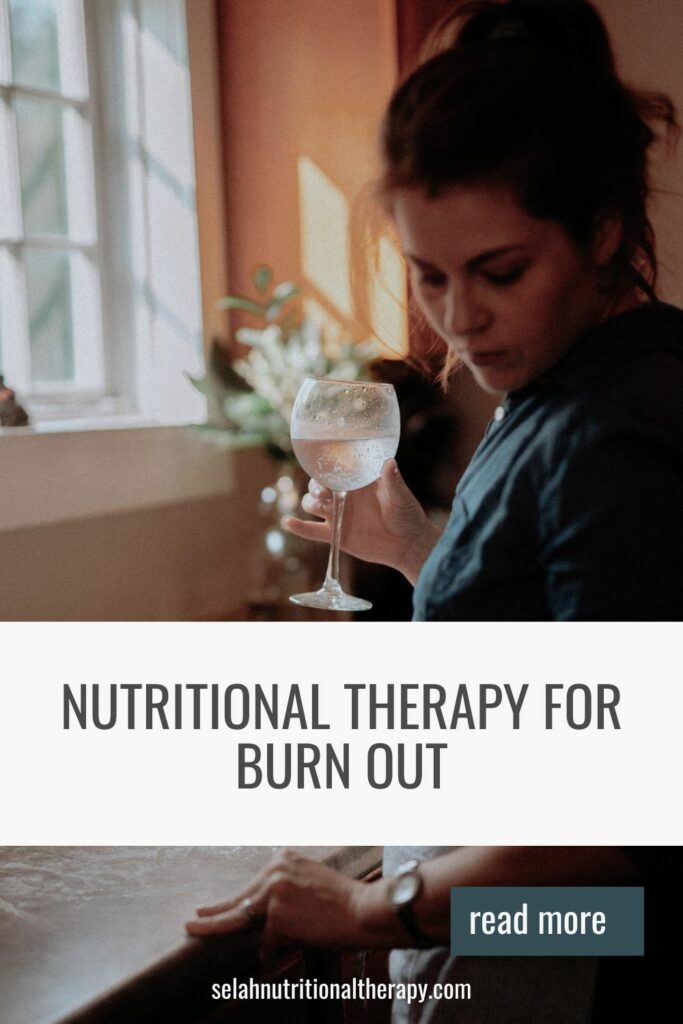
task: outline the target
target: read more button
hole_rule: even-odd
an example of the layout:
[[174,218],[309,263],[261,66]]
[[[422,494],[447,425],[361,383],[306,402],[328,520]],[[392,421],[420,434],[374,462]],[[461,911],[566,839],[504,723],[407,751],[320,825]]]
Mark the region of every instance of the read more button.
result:
[[644,952],[644,887],[595,886],[591,887],[535,887],[459,887],[451,889],[451,950],[454,955],[483,956],[642,956]]

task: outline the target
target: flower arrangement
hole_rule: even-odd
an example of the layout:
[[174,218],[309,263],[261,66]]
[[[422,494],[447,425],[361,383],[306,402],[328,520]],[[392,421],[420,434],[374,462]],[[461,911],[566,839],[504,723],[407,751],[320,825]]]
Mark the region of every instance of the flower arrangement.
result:
[[345,380],[365,379],[369,374],[369,366],[379,355],[377,344],[371,341],[355,343],[349,338],[326,339],[319,325],[309,318],[302,317],[295,301],[301,294],[301,287],[289,280],[273,285],[273,272],[267,265],[258,265],[252,278],[256,293],[255,299],[233,294],[219,301],[219,308],[236,310],[249,315],[255,326],[242,326],[235,331],[234,339],[247,349],[245,354],[235,355],[222,339],[212,339],[208,354],[206,376],[189,379],[208,401],[208,420],[202,429],[212,441],[232,446],[262,445],[274,458],[283,461],[293,458],[289,433],[291,411],[300,385],[306,376],[327,376]]

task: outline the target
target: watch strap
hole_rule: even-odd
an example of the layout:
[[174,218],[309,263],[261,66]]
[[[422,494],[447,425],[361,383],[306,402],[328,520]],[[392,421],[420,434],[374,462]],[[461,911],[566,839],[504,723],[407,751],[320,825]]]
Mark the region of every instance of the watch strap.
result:
[[422,948],[433,945],[431,941],[420,929],[412,905],[395,910],[396,915],[410,935],[412,940],[416,943],[415,948]]

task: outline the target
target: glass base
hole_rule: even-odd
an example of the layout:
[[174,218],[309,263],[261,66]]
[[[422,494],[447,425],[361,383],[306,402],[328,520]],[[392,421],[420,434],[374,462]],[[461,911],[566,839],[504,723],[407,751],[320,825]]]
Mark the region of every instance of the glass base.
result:
[[297,605],[333,611],[364,611],[372,608],[372,603],[366,600],[349,595],[341,590],[328,590],[322,587],[319,591],[299,594],[290,596],[289,600]]

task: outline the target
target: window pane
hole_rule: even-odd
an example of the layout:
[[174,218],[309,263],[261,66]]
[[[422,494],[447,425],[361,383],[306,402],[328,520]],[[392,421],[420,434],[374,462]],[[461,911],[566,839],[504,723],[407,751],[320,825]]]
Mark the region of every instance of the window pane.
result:
[[16,84],[58,91],[60,86],[57,17],[57,0],[10,0],[11,32],[13,75]]
[[187,65],[188,59],[183,0],[146,0],[140,7],[140,22],[143,33],[149,33],[174,60],[181,65]]
[[70,381],[74,376],[71,295],[71,279],[68,252],[36,251],[26,252],[26,263],[32,376],[34,384]]
[[18,96],[15,101],[17,118],[22,199],[25,233],[30,234],[68,234],[68,225],[62,117],[62,105],[51,101]]

